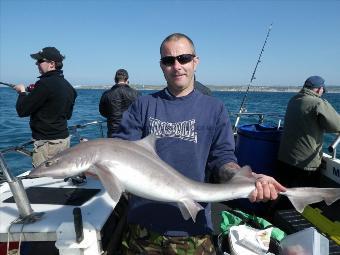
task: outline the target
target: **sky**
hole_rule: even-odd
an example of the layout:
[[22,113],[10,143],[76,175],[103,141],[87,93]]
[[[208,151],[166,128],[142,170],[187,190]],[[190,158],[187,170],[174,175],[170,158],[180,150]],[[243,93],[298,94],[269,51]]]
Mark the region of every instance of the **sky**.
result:
[[0,82],[31,84],[35,82],[39,73],[30,54],[35,53],[47,46],[53,46],[59,49],[65,57],[63,70],[66,78],[74,85],[112,85],[115,71],[120,68],[128,69],[131,84],[164,85],[165,81],[159,65],[159,47],[163,39],[171,33],[178,32],[188,35],[194,42],[200,63],[196,71],[197,79],[207,85],[248,85],[263,46],[270,24],[273,25],[252,85],[261,86],[302,86],[305,79],[312,75],[320,75],[326,80],[326,84],[340,86],[340,1],[334,0],[268,0],[264,1],[182,0],[133,0],[116,1],[104,0],[100,1],[84,0],[0,0]]

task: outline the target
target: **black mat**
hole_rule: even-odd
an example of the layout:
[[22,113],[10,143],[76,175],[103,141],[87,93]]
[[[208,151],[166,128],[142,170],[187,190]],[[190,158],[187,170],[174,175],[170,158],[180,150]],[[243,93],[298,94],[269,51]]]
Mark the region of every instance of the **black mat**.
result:
[[[90,199],[100,191],[100,189],[71,188],[63,188],[41,187],[31,187],[26,189],[27,196],[31,204],[51,204],[66,205],[79,206],[81,205]],[[14,199],[15,198],[11,197],[2,202],[7,203],[14,203]]]
[[[310,223],[310,222],[294,209],[289,209],[291,210],[282,210],[278,211],[275,213],[274,222],[274,226],[278,227],[284,231],[288,234],[296,233],[297,232],[310,227],[316,227]],[[331,239],[329,239],[329,254],[336,255],[340,255],[340,245],[337,245],[337,243]]]
[[321,214],[330,220],[334,222],[336,221],[340,221],[340,200],[339,200],[328,206],[323,202],[322,201],[322,205],[319,207],[322,212]]

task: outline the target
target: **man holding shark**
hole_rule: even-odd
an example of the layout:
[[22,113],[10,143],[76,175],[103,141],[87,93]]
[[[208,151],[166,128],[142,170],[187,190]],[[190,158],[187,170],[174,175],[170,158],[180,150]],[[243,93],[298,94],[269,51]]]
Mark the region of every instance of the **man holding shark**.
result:
[[[205,166],[212,170],[212,174],[221,182],[227,182],[240,168],[234,153],[234,140],[230,121],[223,103],[215,98],[204,95],[194,88],[194,74],[199,62],[192,40],[184,34],[176,33],[165,38],[160,47],[161,60],[160,65],[168,86],[163,90],[151,95],[141,97],[124,113],[119,132],[113,137],[129,140],[138,140],[152,134],[163,138],[157,140],[156,149],[161,159],[187,177],[196,181],[206,182]],[[125,235],[123,248],[125,254],[178,254],[180,250],[186,254],[216,254],[210,236],[212,232],[211,210],[210,203],[201,203],[203,209],[197,215],[195,222],[183,218],[176,204],[152,201],[132,195],[129,202],[128,229]],[[272,200],[277,199],[278,193],[287,190],[271,177],[252,173],[257,178],[254,190],[249,198],[252,202]]]
[[[297,211],[301,213],[306,205],[324,200],[329,205],[340,198],[340,188],[286,188],[270,177],[253,173],[248,166],[240,168],[236,162],[232,129],[223,103],[194,89],[194,72],[199,61],[192,42],[188,37],[182,34],[174,34],[167,37],[161,45],[161,67],[168,84],[166,89],[151,95],[141,97],[124,113],[119,132],[115,136],[121,139],[96,139],[81,143],[61,152],[30,172],[29,177],[46,177],[63,178],[78,175],[85,172],[96,175],[100,180],[113,201],[113,207],[117,204],[123,192],[131,193],[129,201],[128,226],[122,243],[123,254],[216,254],[211,240],[212,228],[210,203],[248,197],[252,201],[263,201],[276,199],[279,193],[288,197]],[[208,170],[221,184],[207,183]]]

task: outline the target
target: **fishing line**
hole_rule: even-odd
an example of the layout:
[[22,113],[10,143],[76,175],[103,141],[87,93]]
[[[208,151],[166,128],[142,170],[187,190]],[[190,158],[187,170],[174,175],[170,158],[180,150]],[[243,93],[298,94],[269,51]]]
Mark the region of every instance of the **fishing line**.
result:
[[255,75],[259,64],[261,62],[261,58],[264,51],[265,46],[269,37],[272,28],[272,24],[270,24],[265,40],[260,53],[256,64],[254,69],[249,83],[245,94],[242,101],[237,117],[235,121],[234,127],[233,128],[235,132],[237,127],[237,126],[241,117],[241,113],[245,112],[245,105],[248,93],[253,81],[254,80],[256,79]]

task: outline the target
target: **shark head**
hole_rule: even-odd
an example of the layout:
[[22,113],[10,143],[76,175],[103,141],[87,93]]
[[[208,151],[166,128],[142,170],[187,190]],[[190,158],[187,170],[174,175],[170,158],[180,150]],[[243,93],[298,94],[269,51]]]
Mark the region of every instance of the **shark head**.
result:
[[63,178],[78,175],[85,171],[89,169],[93,162],[93,155],[88,153],[82,154],[77,153],[77,149],[76,146],[61,152],[54,157],[45,161],[36,168],[31,171],[29,175],[31,177],[47,177],[45,176],[56,178]]

